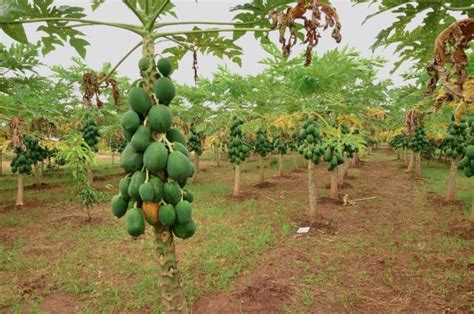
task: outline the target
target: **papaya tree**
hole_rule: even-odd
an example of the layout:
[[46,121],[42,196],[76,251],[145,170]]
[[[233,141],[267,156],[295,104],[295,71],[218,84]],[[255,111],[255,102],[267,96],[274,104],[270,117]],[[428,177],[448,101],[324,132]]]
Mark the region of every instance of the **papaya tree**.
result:
[[228,139],[227,150],[230,162],[234,165],[235,174],[234,175],[234,181],[233,196],[240,196],[240,188],[241,170],[240,165],[250,156],[251,148],[246,139],[245,135],[241,126],[246,122],[242,119],[235,116],[229,121],[228,128]]
[[[168,110],[163,109],[174,96],[172,84],[167,77],[173,66],[164,59],[161,65],[155,63],[155,43],[166,41],[176,45],[160,52],[170,54],[175,67],[178,60],[188,53],[192,54],[195,60],[198,52],[212,54],[222,57],[226,56],[235,62],[240,63],[241,49],[232,42],[248,32],[254,32],[260,39],[264,33],[278,29],[283,36],[289,25],[292,45],[297,34],[306,31],[309,53],[317,43],[319,35],[318,26],[334,27],[333,37],[340,41],[340,23],[336,11],[327,4],[305,0],[299,0],[293,10],[296,14],[291,14],[291,23],[282,23],[276,16],[285,9],[286,5],[297,1],[271,1],[264,4],[259,1],[246,3],[233,8],[238,13],[235,18],[236,22],[178,21],[165,22],[160,20],[164,15],[175,15],[172,0],[153,1],[149,0],[138,1],[126,0],[121,1],[139,21],[138,25],[88,19],[83,8],[76,6],[59,6],[51,1],[43,3],[33,3],[16,0],[4,4],[0,21],[0,26],[7,35],[20,42],[27,42],[28,38],[23,25],[28,24],[39,24],[37,30],[45,33],[40,42],[43,55],[62,45],[71,46],[84,58],[89,44],[80,27],[112,27],[136,34],[140,39],[111,70],[110,74],[129,56],[137,49],[142,48],[142,56],[139,63],[142,78],[137,87],[141,89],[137,98],[129,96],[129,105],[137,104],[132,99],[140,99],[139,103],[147,108],[149,104],[158,116],[169,117]],[[172,230],[169,225],[159,225],[154,227],[160,264],[160,281],[163,311],[168,312],[188,312],[187,306],[176,262]],[[154,138],[173,154],[173,159],[184,160],[164,137]],[[133,222],[140,222],[132,229],[140,231],[143,214],[133,204]],[[136,154],[130,149],[125,149],[122,155],[125,161],[124,154],[139,163],[140,154]],[[134,134],[130,131],[137,122],[136,117],[130,113],[128,121],[134,121],[125,137],[131,138]],[[302,15],[308,10],[312,12],[313,18],[310,22]],[[296,29],[296,18],[306,25],[304,29]],[[139,111],[138,125],[149,112]],[[231,39],[221,36],[225,31],[237,34]],[[91,6],[95,11],[104,1],[94,1]],[[272,11],[273,24],[267,19],[268,11]],[[226,26],[228,27],[199,28],[203,25]],[[168,216],[172,218],[171,209],[167,208]],[[188,26],[192,29],[184,29],[179,26]],[[142,127],[140,132],[147,132]],[[176,30],[168,29],[177,26]],[[108,75],[101,80],[109,79]],[[138,175],[137,181],[143,177]],[[161,69],[157,72],[156,65]],[[180,174],[178,179],[184,179]],[[136,170],[132,167],[127,170]],[[185,168],[189,170],[191,166]]]

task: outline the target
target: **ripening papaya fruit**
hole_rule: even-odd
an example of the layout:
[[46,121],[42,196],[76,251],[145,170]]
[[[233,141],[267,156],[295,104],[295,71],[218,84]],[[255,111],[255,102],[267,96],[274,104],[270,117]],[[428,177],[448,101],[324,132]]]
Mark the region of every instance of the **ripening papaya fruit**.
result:
[[170,129],[172,122],[172,117],[171,112],[169,108],[163,105],[156,105],[149,111],[148,118],[148,123],[152,131],[159,133],[166,133]]
[[151,132],[149,128],[143,125],[142,125],[140,126],[139,126],[135,133],[132,137],[130,142],[131,144],[137,152],[144,152],[150,144],[151,136]]
[[171,142],[178,142],[182,144],[184,146],[186,146],[186,142],[185,138],[181,132],[178,129],[174,128],[170,128],[166,133],[166,138]]
[[128,190],[128,193],[132,199],[140,199],[140,186],[144,183],[146,179],[146,175],[145,172],[141,171],[135,171],[131,177],[131,179]]
[[152,202],[144,202],[142,206],[144,211],[145,219],[149,224],[155,226],[159,225],[159,217],[158,210],[159,206],[158,203]]
[[175,205],[181,200],[181,190],[179,185],[175,182],[165,182],[163,188],[163,199],[165,202],[170,204]]
[[186,239],[190,237],[194,234],[196,230],[196,226],[194,222],[192,220],[186,224],[175,224],[173,227],[173,232],[175,236],[182,239]]
[[143,201],[144,202],[153,202],[155,197],[155,190],[153,184],[150,182],[144,182],[139,188],[139,193],[140,197]]
[[117,217],[117,218],[121,218],[127,211],[128,203],[119,195],[115,195],[112,199],[112,209],[113,215]]
[[160,58],[162,59],[158,60],[157,65],[158,70],[163,76],[167,77],[171,74],[172,70],[172,65],[169,59],[167,58]]
[[160,103],[167,105],[172,101],[175,96],[176,92],[174,85],[170,79],[166,77],[162,77],[155,81],[154,86],[154,92],[156,96]]
[[148,170],[155,174],[162,170],[166,167],[168,159],[168,151],[166,147],[163,143],[159,142],[155,142],[148,146],[143,156],[143,163]]
[[121,121],[121,126],[122,126],[124,130],[131,132],[133,134],[137,129],[140,125],[141,121],[139,116],[135,111],[129,110],[122,116]]
[[177,181],[181,181],[186,179],[187,177],[191,176],[194,171],[194,169],[190,161],[185,155],[178,151],[174,151],[169,154],[168,158],[167,167],[167,172],[169,177]]
[[153,177],[149,179],[149,182],[153,185],[154,189],[154,202],[159,202],[163,199],[164,189],[164,184],[162,180],[158,177]]
[[158,216],[159,214],[159,221],[162,225],[167,226],[171,226],[175,223],[176,215],[174,206],[170,204],[165,204],[167,205],[161,205],[159,209]]
[[124,170],[128,173],[132,173],[139,170],[143,167],[143,154],[140,153],[135,150],[131,144],[128,144],[124,150],[121,155],[121,165]]
[[145,230],[145,216],[143,210],[140,208],[134,207],[129,210],[128,209],[127,220],[127,229],[129,234],[134,237],[137,237],[143,234]]
[[186,224],[192,220],[192,210],[191,205],[188,201],[184,200],[179,202],[178,202],[175,207],[176,211],[176,217],[177,223],[182,224]]

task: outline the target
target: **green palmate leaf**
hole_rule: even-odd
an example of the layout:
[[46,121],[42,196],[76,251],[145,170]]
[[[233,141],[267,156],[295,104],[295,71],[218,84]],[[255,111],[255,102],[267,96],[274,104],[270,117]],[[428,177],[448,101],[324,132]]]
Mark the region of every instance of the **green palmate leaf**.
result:
[[3,24],[1,28],[8,36],[17,41],[21,43],[28,43],[28,40],[23,26],[21,25],[13,25]]
[[91,6],[93,11],[97,10],[102,4],[106,2],[106,0],[92,0]]
[[70,45],[75,48],[75,49],[82,58],[85,58],[86,54],[86,48],[84,48],[90,44],[85,40],[80,38],[71,38],[69,41]]

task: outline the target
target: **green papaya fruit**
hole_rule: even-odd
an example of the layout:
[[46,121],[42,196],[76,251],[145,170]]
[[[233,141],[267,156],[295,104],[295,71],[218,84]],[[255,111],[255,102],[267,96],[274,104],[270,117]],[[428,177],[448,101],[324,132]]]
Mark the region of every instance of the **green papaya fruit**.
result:
[[182,224],[186,224],[192,220],[192,210],[191,205],[188,201],[184,200],[179,202],[178,202],[175,207],[176,211],[176,215],[177,223]]
[[169,154],[166,168],[169,177],[177,181],[181,181],[184,180],[191,175],[194,171],[193,167],[190,161],[185,155],[178,151],[174,151]]
[[164,184],[162,180],[158,177],[153,177],[149,179],[149,182],[153,185],[154,189],[154,202],[159,202],[163,199],[164,189]]
[[143,154],[140,153],[136,151],[135,150],[131,144],[128,144],[124,150],[121,155],[121,165],[123,169],[124,169],[126,173],[132,173],[136,171],[141,170],[143,166]]
[[157,65],[158,70],[163,76],[167,77],[171,74],[172,70],[172,65],[169,59],[165,58],[160,58],[162,59],[158,60]]
[[140,199],[140,195],[139,190],[141,185],[145,182],[146,178],[146,176],[145,172],[141,171],[135,171],[131,177],[131,180],[128,189],[128,193],[132,199]]
[[168,204],[160,206],[159,211],[159,220],[162,225],[167,226],[171,226],[175,223],[176,215],[174,206],[170,204]]
[[167,106],[161,105],[156,105],[151,108],[148,117],[148,124],[152,131],[159,133],[166,133],[170,129],[172,122],[172,117],[171,112]]
[[133,134],[137,129],[140,125],[141,121],[139,115],[135,112],[131,110],[129,110],[122,116],[121,121],[121,125],[123,129],[128,131],[132,133]]
[[154,92],[157,98],[160,102],[161,103],[167,105],[172,101],[175,96],[176,93],[174,85],[170,79],[166,77],[162,77],[155,81],[154,86]]
[[167,163],[168,159],[168,151],[166,147],[163,143],[159,142],[154,142],[149,145],[145,152],[143,156],[143,162],[146,168],[153,173],[157,173],[162,170],[166,168]]
[[143,202],[153,202],[153,201],[155,197],[155,189],[152,183],[150,182],[144,182],[139,188],[139,195]]
[[192,191],[185,189],[184,192],[184,200],[189,201],[187,202],[192,203],[194,199],[194,195]]
[[119,195],[115,195],[112,199],[112,209],[113,215],[117,217],[117,218],[121,218],[127,211],[128,203]]
[[128,102],[131,109],[136,112],[145,115],[147,114],[151,107],[151,100],[149,96],[145,90],[143,88],[139,87],[134,87],[130,89],[128,96]]
[[467,148],[466,152],[466,156],[470,159],[474,159],[474,145],[469,145]]
[[149,128],[143,125],[139,126],[135,133],[132,137],[130,143],[137,152],[144,152],[150,144],[151,140],[151,132]]
[[143,234],[145,230],[145,216],[143,210],[140,208],[134,207],[128,210],[127,219],[127,229],[129,234],[134,237],[137,237]]
[[122,178],[119,183],[119,188],[120,194],[123,199],[128,202],[130,199],[130,197],[128,193],[128,188],[131,180],[129,176]]
[[191,220],[191,221],[186,224],[177,224],[173,226],[173,232],[175,236],[182,239],[186,239],[194,235],[196,228],[195,222]]
[[178,142],[173,142],[172,146],[173,150],[178,151],[185,155],[187,157],[189,157],[189,153],[186,147],[180,143]]
[[325,151],[323,157],[324,161],[329,162],[331,161],[333,157],[332,150],[328,147]]
[[185,138],[181,132],[178,129],[174,128],[170,128],[166,133],[166,138],[171,142],[178,142],[182,144],[184,146],[186,146],[186,142]]
[[139,60],[138,66],[140,70],[141,71],[145,71],[149,68],[151,63],[149,59],[147,58],[143,58]]
[[165,202],[169,204],[176,205],[181,199],[181,190],[179,185],[175,182],[166,182],[165,184],[164,182],[163,193],[163,198]]

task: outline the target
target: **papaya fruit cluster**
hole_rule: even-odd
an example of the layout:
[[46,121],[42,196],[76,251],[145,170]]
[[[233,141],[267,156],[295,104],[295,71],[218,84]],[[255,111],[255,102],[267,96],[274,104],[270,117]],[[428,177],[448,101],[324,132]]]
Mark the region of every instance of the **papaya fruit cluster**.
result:
[[39,139],[32,136],[26,135],[23,139],[23,147],[15,147],[15,156],[10,163],[11,169],[13,173],[17,173],[30,175],[32,172],[32,166],[37,163],[45,159],[48,155],[48,151],[43,147],[39,143]]
[[[166,59],[160,59],[157,68],[162,76],[154,83],[153,94],[157,101],[153,101],[147,92],[138,85],[130,89],[128,97],[129,110],[122,118],[121,122],[124,135],[129,142],[123,151],[121,157],[121,166],[128,175],[120,181],[119,188],[120,193],[112,198],[112,213],[119,218],[127,214],[127,229],[130,236],[137,237],[144,233],[146,221],[153,226],[166,226],[178,237],[184,239],[191,237],[196,232],[196,225],[192,218],[192,211],[191,204],[194,198],[192,192],[184,188],[188,178],[194,174],[194,166],[190,161],[185,139],[182,133],[177,129],[172,127],[172,117],[169,105],[175,95],[175,88],[169,77],[171,70],[171,63]],[[145,61],[139,61],[139,68],[143,71]]]
[[324,150],[321,144],[321,133],[318,125],[314,120],[308,119],[303,123],[299,132],[299,138],[302,144],[298,147],[298,153],[302,154],[305,159],[310,160],[317,165],[320,161],[320,157],[324,154]]
[[277,137],[273,142],[274,150],[278,152],[280,154],[287,154],[288,150],[288,146],[287,144],[282,137]]
[[459,161],[458,165],[458,169],[463,171],[464,175],[468,178],[474,176],[474,117],[473,116],[461,119],[460,128],[465,132],[460,132],[463,137],[465,146],[464,149],[464,158]]
[[98,152],[98,148],[97,145],[99,141],[100,136],[99,131],[99,129],[96,123],[92,118],[88,118],[85,123],[81,130],[83,139],[87,144],[94,152]]
[[330,171],[334,170],[337,166],[342,164],[344,163],[344,159],[342,154],[341,153],[337,148],[337,144],[333,142],[328,144],[327,144],[325,149],[324,151],[323,160],[328,163],[327,164],[327,168],[329,172]]
[[201,138],[200,133],[196,131],[194,123],[193,123],[191,128],[190,131],[190,136],[188,140],[188,148],[190,152],[194,151],[195,153],[196,154],[200,156],[203,153],[201,143]]
[[413,138],[409,141],[409,142],[408,148],[412,149],[415,152],[419,152],[426,148],[429,142],[428,141],[426,137],[425,131],[423,127],[416,127],[415,130]]
[[399,134],[394,137],[393,137],[389,143],[394,149],[401,149],[406,148],[408,147],[409,141],[405,134]]
[[229,125],[230,133],[230,138],[227,149],[230,162],[238,165],[250,156],[251,148],[249,144],[245,141],[241,127],[244,123],[244,121],[238,118],[234,117],[231,121]]
[[353,158],[354,154],[358,152],[359,150],[359,149],[355,144],[348,142],[344,142],[343,145],[342,149],[343,153],[345,153],[349,158]]
[[458,124],[452,121],[448,127],[448,134],[443,141],[442,146],[441,144],[442,153],[446,156],[450,158],[456,159],[463,156],[466,152],[467,146],[468,146],[467,139],[468,134],[467,125],[464,121]]
[[258,129],[256,135],[254,149],[260,156],[264,157],[266,156],[272,151],[273,147],[272,143],[269,140],[265,131]]

